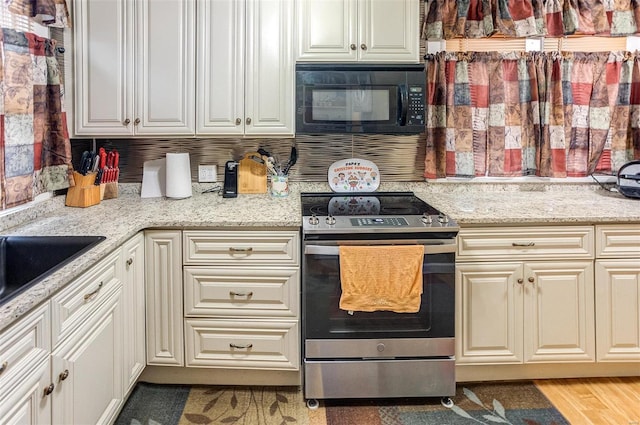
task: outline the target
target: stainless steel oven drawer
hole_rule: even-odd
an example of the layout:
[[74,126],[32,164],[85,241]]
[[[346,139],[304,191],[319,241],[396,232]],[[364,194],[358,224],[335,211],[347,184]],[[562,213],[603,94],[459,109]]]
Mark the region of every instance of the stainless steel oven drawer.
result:
[[304,365],[305,378],[304,387],[304,397],[309,399],[346,398],[414,397],[442,397],[455,395],[455,359],[451,357],[442,359],[412,359],[390,360],[342,361],[313,361],[305,360]]

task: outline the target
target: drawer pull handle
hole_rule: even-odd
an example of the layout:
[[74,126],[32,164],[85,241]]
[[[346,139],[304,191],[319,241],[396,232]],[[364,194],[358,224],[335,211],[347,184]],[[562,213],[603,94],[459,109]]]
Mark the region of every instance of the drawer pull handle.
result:
[[90,293],[84,295],[84,300],[86,301],[90,299],[96,295],[101,289],[103,285],[103,282],[100,282],[97,288],[97,289]]
[[55,386],[52,382],[50,385],[44,388],[44,396],[46,396],[50,395],[53,391],[55,387]]
[[66,369],[61,373],[59,375],[59,380],[62,381],[66,380],[68,378],[69,374],[69,370],[67,369]]
[[513,242],[512,245],[512,246],[517,247],[528,247],[535,246],[535,244],[534,242],[522,243]]
[[237,344],[231,343],[229,344],[230,348],[241,349],[248,349],[252,348],[253,345],[251,343],[245,344]]
[[239,253],[246,253],[248,254],[252,252],[253,250],[253,248],[252,247],[244,248],[238,248],[230,247],[229,250],[230,254]]
[[5,361],[0,366],[0,374],[4,372],[6,369],[8,365],[8,363],[9,362]]
[[240,292],[230,291],[229,294],[230,296],[235,297],[249,297],[253,296],[253,292]]

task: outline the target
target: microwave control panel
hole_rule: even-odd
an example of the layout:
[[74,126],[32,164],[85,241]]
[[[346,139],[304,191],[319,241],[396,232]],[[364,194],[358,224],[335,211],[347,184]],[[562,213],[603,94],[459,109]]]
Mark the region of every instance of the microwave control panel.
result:
[[409,86],[408,93],[408,104],[407,125],[425,125],[425,99],[424,86]]

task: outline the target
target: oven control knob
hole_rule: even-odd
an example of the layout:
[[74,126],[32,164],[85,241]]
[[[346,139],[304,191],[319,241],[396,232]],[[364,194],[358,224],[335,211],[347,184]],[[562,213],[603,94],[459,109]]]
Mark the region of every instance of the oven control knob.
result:
[[313,215],[309,218],[309,222],[311,225],[315,225],[319,224],[319,219],[315,214],[311,214]]
[[449,221],[449,219],[447,215],[440,213],[438,217],[438,221],[441,223],[448,223]]
[[385,346],[383,343],[379,343],[377,346],[377,351],[382,352],[384,351],[386,347]]
[[336,218],[334,216],[330,215],[326,217],[326,224],[330,225],[334,225],[336,222]]
[[422,217],[421,218],[422,222],[426,224],[432,224],[433,219],[432,218],[430,214],[424,213]]

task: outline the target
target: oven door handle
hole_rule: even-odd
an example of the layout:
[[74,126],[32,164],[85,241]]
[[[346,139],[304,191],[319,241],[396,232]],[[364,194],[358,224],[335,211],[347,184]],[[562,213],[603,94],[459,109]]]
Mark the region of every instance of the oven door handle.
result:
[[[308,244],[304,246],[304,254],[318,255],[333,256],[339,256],[339,245],[308,245]],[[450,253],[454,253],[456,248],[455,244],[443,244],[433,245],[429,244],[424,246],[425,255],[433,254]]]

